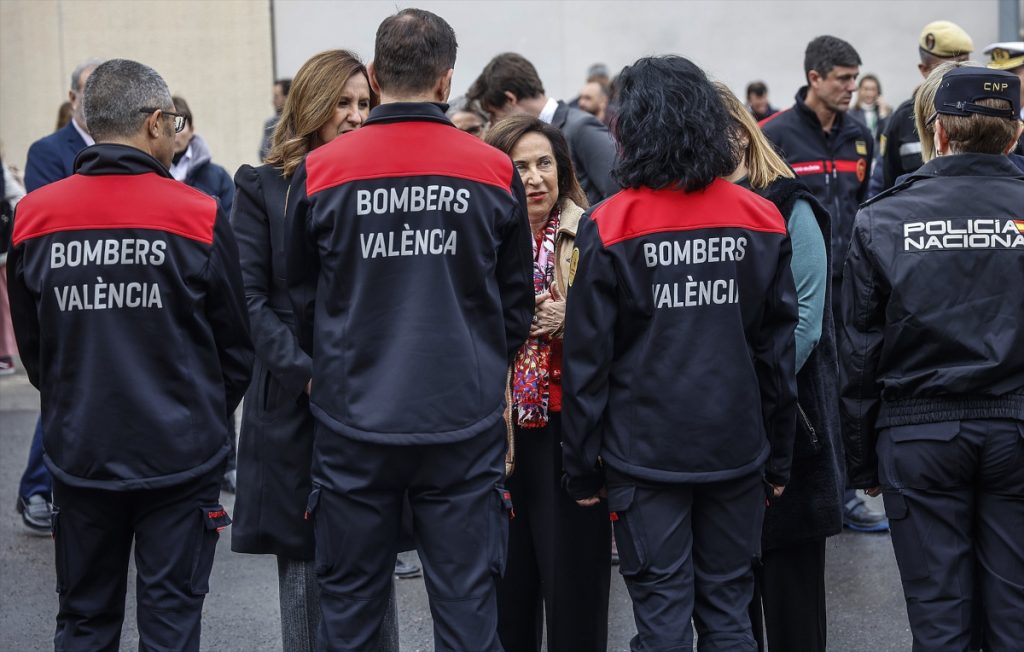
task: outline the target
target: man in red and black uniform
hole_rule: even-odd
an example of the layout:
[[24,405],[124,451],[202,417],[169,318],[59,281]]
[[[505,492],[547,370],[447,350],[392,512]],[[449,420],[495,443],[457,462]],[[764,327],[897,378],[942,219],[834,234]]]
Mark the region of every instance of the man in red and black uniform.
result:
[[[851,44],[832,36],[820,36],[811,41],[806,48],[804,65],[807,85],[798,90],[794,106],[760,123],[765,134],[781,152],[790,165],[832,215],[832,253],[833,311],[838,329],[841,274],[858,205],[867,198],[870,164],[873,159],[873,138],[863,123],[846,115],[856,84],[861,59]],[[857,531],[880,532],[889,528],[883,513],[870,509],[851,488],[844,497],[844,524]]]
[[309,510],[315,523],[316,561],[322,590],[318,650],[369,650],[377,637],[390,593],[404,496],[408,495],[430,598],[436,649],[499,652],[495,579],[503,572],[510,502],[502,486],[506,437],[504,392],[507,367],[528,334],[534,303],[530,234],[522,183],[508,156],[455,127],[444,115],[457,48],[453,29],[439,16],[410,8],[386,19],[378,29],[370,82],[382,99],[363,126],[314,151],[296,171],[290,189],[288,275],[301,343],[313,359],[310,407],[317,422]]
[[123,622],[126,575],[133,542],[137,569],[139,649],[198,650],[202,608],[220,530],[231,522],[217,499],[231,432],[228,420],[249,383],[252,350],[237,250],[228,220],[212,198],[173,180],[168,171],[179,117],[163,80],[154,70],[133,61],[111,60],[95,68],[85,87],[85,112],[96,144],[78,154],[75,174],[29,194],[18,205],[9,266],[12,313],[17,339],[30,381],[41,390],[44,461],[53,476],[53,527],[59,607],[55,640],[56,650],[116,650]]

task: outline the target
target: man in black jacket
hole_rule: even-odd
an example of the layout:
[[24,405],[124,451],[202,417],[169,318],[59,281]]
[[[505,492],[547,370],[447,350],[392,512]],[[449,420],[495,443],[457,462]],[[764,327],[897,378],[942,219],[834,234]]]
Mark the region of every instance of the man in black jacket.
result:
[[467,99],[478,101],[494,122],[511,114],[524,113],[532,115],[562,131],[569,145],[577,177],[591,204],[595,204],[618,191],[619,187],[611,175],[615,157],[615,143],[607,128],[592,115],[547,96],[536,69],[527,59],[516,53],[502,53],[493,58],[467,91]]
[[534,306],[530,238],[523,187],[509,157],[457,128],[444,115],[457,48],[454,31],[443,19],[429,12],[409,8],[384,20],[378,30],[369,80],[382,99],[363,126],[311,152],[290,185],[288,275],[300,341],[313,360],[310,407],[317,422],[309,510],[315,520],[316,563],[321,572],[320,649],[372,650],[391,589],[403,500],[408,495],[430,598],[437,650],[498,651],[495,579],[503,572],[510,499],[502,486],[506,431],[503,419],[506,369],[527,335]]
[[[859,204],[866,198],[870,162],[873,157],[873,138],[864,124],[847,116],[861,61],[858,52],[848,43],[833,36],[820,36],[811,41],[806,48],[804,66],[807,85],[799,90],[793,107],[778,113],[761,123],[765,134],[781,151],[788,162],[832,216],[832,307],[837,327],[839,323],[839,289],[842,273],[841,261],[845,259],[854,218]],[[858,531],[875,532],[887,530],[884,515],[870,508],[851,488],[844,494],[844,525]]]
[[850,482],[872,494],[883,493],[916,650],[968,650],[973,608],[979,604],[986,650],[1019,650],[1024,630],[1024,391],[1024,287],[1018,281],[1024,274],[1024,176],[1005,156],[1021,134],[1019,79],[1005,72],[963,66],[946,73],[933,101],[937,156],[902,183],[866,204],[858,214],[844,276],[841,351],[842,414]]
[[[899,177],[917,170],[923,163],[920,139],[914,121],[914,96],[899,105],[892,115],[880,140],[882,167],[882,183],[872,190],[872,194],[885,190],[893,186]],[[920,60],[917,66],[922,77],[926,78],[934,68],[943,63],[966,61],[974,50],[972,39],[961,27],[949,21],[934,21],[924,26],[919,38],[918,50]]]
[[31,193],[18,205],[10,259],[10,298],[18,343],[30,381],[41,390],[44,459],[53,476],[56,569],[59,600],[55,646],[58,650],[116,650],[123,620],[126,573],[133,542],[137,569],[139,649],[198,650],[202,609],[219,532],[231,522],[217,498],[231,434],[228,420],[248,385],[252,355],[237,249],[227,218],[213,199],[173,180],[168,173],[175,129],[181,125],[165,83],[154,70],[133,61],[111,60],[95,68],[85,88],[85,112],[96,143],[78,155],[75,175]]

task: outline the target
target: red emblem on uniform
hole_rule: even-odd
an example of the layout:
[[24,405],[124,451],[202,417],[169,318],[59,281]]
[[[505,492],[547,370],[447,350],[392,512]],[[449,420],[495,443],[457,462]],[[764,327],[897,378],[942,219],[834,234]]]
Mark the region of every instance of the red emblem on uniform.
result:
[[866,177],[867,173],[867,163],[866,159],[862,158],[857,161],[856,175],[859,182],[863,182]]

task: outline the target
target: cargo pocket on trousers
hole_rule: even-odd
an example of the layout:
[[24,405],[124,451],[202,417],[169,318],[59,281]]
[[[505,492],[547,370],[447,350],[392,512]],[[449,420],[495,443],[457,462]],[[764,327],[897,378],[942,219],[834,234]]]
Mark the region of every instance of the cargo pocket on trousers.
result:
[[647,565],[647,552],[643,532],[642,520],[635,504],[636,487],[627,485],[608,487],[608,501],[609,517],[613,524],[614,534],[620,561],[619,566],[620,573],[624,576],[633,576],[643,571]]
[[507,551],[509,532],[509,520],[514,517],[514,509],[511,494],[504,486],[496,485],[495,492],[497,508],[493,510],[489,532],[489,544],[491,567],[492,574],[503,578],[506,569],[507,559]]
[[221,531],[231,524],[231,520],[223,506],[218,504],[209,506],[201,506],[199,510],[201,515],[201,522],[194,548],[192,567],[189,585],[190,592],[194,595],[202,595],[209,592],[209,577],[211,572],[217,545]]
[[886,515],[890,522],[890,531],[898,567],[903,581],[910,581],[924,578],[929,575],[928,563],[924,553],[924,548],[916,525],[913,519],[909,517],[909,509],[903,494],[898,491],[883,491],[883,499]]
[[60,530],[60,508],[53,504],[51,514],[51,535],[54,541],[56,581],[56,593],[61,594],[64,592],[66,583],[67,563],[67,558],[66,547],[63,534]]

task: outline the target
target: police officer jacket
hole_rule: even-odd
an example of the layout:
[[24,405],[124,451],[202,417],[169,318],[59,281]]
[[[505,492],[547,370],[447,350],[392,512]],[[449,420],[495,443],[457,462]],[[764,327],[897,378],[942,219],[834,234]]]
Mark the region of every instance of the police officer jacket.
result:
[[17,208],[10,266],[10,300],[19,347],[30,381],[41,390],[44,457],[50,471],[65,484],[113,490],[151,489],[175,485],[205,473],[224,461],[228,451],[229,418],[248,385],[252,354],[236,244],[226,218],[213,198],[175,181],[159,162],[136,148],[104,143],[84,149],[76,162],[77,174],[26,195]]
[[902,184],[866,203],[857,217],[842,290],[843,330],[841,349],[842,416],[849,477],[856,488],[878,485],[876,446],[878,428],[969,419],[1007,418],[1024,420],[1024,285],[1024,176],[1005,156],[962,154],[932,159]]
[[392,444],[444,443],[466,439],[496,424],[503,414],[506,367],[527,335],[534,304],[530,234],[521,182],[508,156],[455,128],[435,103],[393,103],[374,108],[364,126],[313,151],[295,173],[290,189],[288,274],[300,340],[313,359],[311,410],[321,423],[337,433],[360,440]]
[[900,176],[916,171],[923,164],[922,147],[916,129],[914,113],[914,101],[913,97],[900,104],[894,112],[882,136],[880,145],[883,169],[883,190],[890,188],[897,184]]
[[849,235],[859,204],[866,198],[869,180],[868,173],[873,154],[873,141],[865,124],[840,112],[836,114],[834,123],[828,134],[824,132],[815,112],[806,105],[807,86],[797,92],[794,106],[778,113],[761,123],[764,133],[782,153],[785,159],[832,216],[832,258],[836,263],[832,270],[833,278],[840,278],[842,269],[839,262],[844,259],[849,243]]
[[798,314],[796,294],[790,269],[791,249],[783,217],[771,202],[721,179],[702,191],[632,189],[619,192],[584,215],[578,231],[567,304],[563,378],[564,461],[567,490],[576,499],[594,496],[601,483],[597,460],[626,475],[657,482],[710,482],[739,477],[765,468],[769,481],[785,485],[789,475],[796,424],[795,329]]

